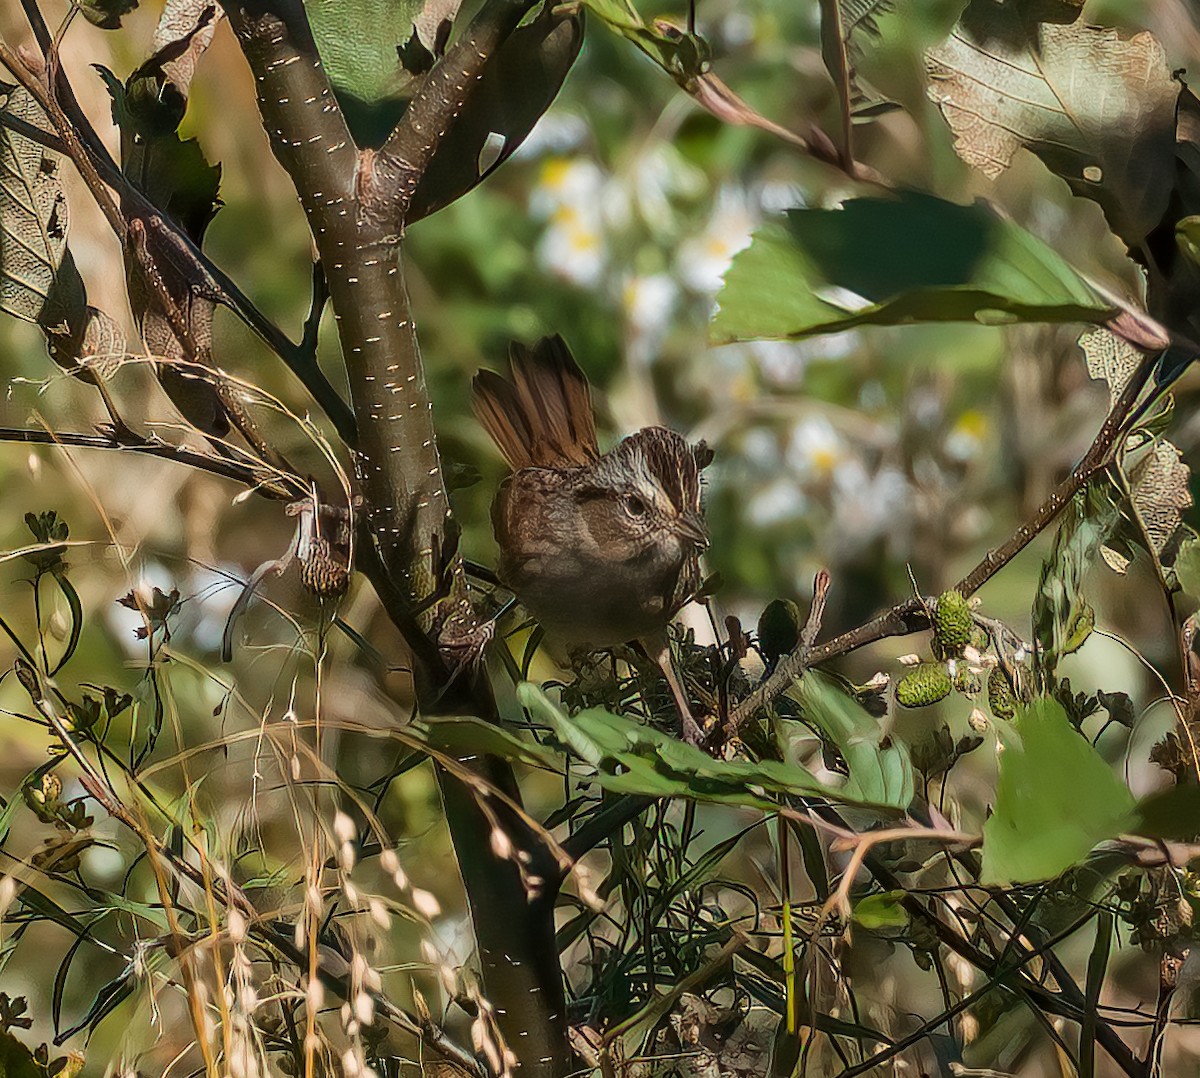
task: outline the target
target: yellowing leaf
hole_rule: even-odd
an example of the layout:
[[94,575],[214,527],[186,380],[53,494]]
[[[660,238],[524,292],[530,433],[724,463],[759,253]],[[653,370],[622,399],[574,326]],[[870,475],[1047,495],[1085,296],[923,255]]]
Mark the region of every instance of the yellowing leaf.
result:
[[1098,202],[1115,232],[1129,244],[1139,243],[1164,216],[1174,176],[1175,108],[1181,85],[1173,79],[1160,43],[1147,32],[1125,39],[1115,30],[1088,26],[1079,21],[1041,21],[1037,16],[1047,10],[1029,3],[972,0],[949,39],[928,53],[929,93],[956,136],[955,148],[965,161],[993,178],[1003,173],[1021,147],[1032,151],[1077,194]]

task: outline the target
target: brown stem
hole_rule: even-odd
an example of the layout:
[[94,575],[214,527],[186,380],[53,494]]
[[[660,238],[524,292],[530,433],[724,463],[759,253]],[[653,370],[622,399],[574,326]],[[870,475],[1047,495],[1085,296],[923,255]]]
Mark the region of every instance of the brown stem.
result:
[[280,476],[276,473],[265,474],[263,469],[228,457],[219,457],[161,440],[155,437],[130,439],[112,435],[0,427],[0,441],[75,447],[132,452],[169,460],[243,484],[262,496],[277,500],[287,500],[304,496],[306,488],[297,478],[294,490],[288,490],[279,485]]
[[385,235],[393,237],[401,234],[414,193],[446,133],[461,114],[489,60],[539,0],[492,0],[483,7],[420,86],[409,107],[380,150],[364,162],[363,211]]

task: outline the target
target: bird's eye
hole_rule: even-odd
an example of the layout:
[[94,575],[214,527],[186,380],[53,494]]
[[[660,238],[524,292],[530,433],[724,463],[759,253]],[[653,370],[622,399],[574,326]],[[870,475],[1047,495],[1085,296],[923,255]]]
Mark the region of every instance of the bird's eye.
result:
[[637,495],[626,495],[623,499],[623,505],[628,515],[635,518],[639,518],[645,515],[648,509],[646,502]]

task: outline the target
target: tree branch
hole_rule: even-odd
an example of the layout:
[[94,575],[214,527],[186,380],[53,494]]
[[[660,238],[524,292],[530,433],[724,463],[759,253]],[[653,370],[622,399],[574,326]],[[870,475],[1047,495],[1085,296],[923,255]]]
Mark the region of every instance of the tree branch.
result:
[[[384,214],[367,211],[367,201],[388,196],[379,176],[354,146],[327,80],[300,0],[222,0],[256,80],[259,106],[275,153],[301,195],[324,270],[344,356],[358,430],[356,469],[368,542],[360,555],[389,613],[412,647],[417,700],[421,714],[474,714],[495,720],[496,711],[486,676],[472,661],[484,639],[469,600],[439,457],[425,375],[404,277],[399,231]],[[507,1043],[530,1078],[560,1076],[570,1069],[564,990],[554,939],[554,895],[541,841],[510,808],[481,806],[476,788],[438,768],[439,784],[474,924],[486,993]],[[510,765],[491,757],[470,756],[461,762],[518,805],[519,793]],[[413,140],[442,136],[416,124],[429,106],[415,101],[408,109]],[[497,831],[511,843],[521,860],[496,856]],[[433,148],[415,154],[421,171],[432,157]],[[512,0],[483,8],[512,7]],[[526,882],[540,876],[540,890]]]
[[398,124],[379,151],[363,161],[363,211],[386,236],[401,236],[413,196],[446,133],[461,113],[482,73],[500,45],[516,30],[522,19],[541,0],[493,0],[485,4],[422,83]]

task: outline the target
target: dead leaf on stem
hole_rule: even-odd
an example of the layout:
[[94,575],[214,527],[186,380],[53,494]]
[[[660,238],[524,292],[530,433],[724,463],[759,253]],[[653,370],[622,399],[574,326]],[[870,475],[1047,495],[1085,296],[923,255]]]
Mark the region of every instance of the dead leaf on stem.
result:
[[1028,148],[1069,185],[1074,193],[1098,202],[1115,232],[1129,245],[1140,243],[1163,217],[1171,191],[1175,137],[1175,108],[1181,85],[1173,79],[1160,43],[1146,31],[1125,39],[1115,30],[1081,24],[1079,6],[1048,1],[998,4],[988,0],[972,0],[948,40],[927,54],[927,67],[932,80],[929,92],[956,136],[955,147],[961,157],[993,179],[1002,174],[1020,148]]

